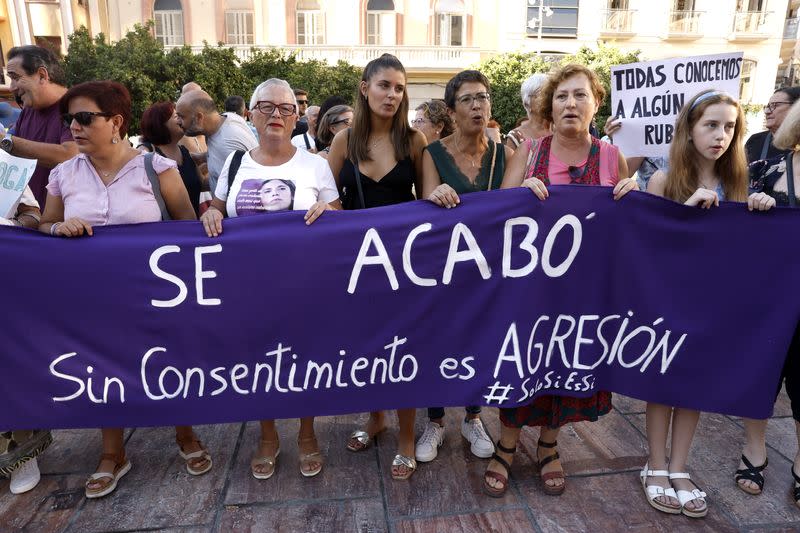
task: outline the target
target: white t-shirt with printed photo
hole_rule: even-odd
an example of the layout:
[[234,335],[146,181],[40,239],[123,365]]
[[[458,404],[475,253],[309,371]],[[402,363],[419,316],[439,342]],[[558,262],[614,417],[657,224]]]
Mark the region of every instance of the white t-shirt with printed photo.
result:
[[227,158],[221,171],[215,192],[215,197],[225,202],[228,217],[232,217],[290,210],[308,210],[316,201],[332,202],[339,197],[337,188],[329,166],[325,159],[298,148],[293,157],[286,163],[276,166],[264,166],[254,161],[249,153],[245,153],[228,195],[228,172],[234,153]]

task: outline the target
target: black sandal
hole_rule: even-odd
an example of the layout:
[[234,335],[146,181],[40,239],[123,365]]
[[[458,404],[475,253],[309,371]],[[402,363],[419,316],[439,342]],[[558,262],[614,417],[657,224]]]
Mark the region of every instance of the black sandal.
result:
[[[545,474],[541,472],[544,466],[560,458],[558,451],[556,451],[552,454],[547,456],[543,459],[537,461],[539,468],[544,492],[549,495],[557,496],[562,494],[565,490],[566,480],[563,468],[559,471],[551,472]],[[545,442],[539,439],[537,443],[538,447],[549,449],[557,448],[558,444],[557,441],[550,443]],[[546,483],[547,481],[561,479],[562,483],[559,485],[550,485]],[[537,460],[538,458],[538,448],[537,450]]]
[[[504,495],[508,488],[508,479],[510,476],[510,464],[495,452],[491,458],[506,469],[507,476],[504,476],[500,473],[488,470],[488,465],[484,476],[483,489],[486,494],[492,497],[499,498]],[[501,452],[512,455],[516,452],[516,446],[510,449],[503,446],[498,439],[495,447]],[[487,477],[503,483],[502,488],[493,487],[486,482]]]
[[800,486],[797,485],[800,484],[800,477],[795,472],[792,464],[791,471],[792,475],[794,479],[793,490],[793,497],[796,505],[800,507]]
[[[753,495],[758,495],[762,493],[765,481],[762,471],[768,466],[768,459],[766,459],[762,465],[757,467],[750,462],[744,454],[740,457],[747,468],[738,469],[735,474],[735,482],[740,489],[746,493]],[[738,482],[745,480],[753,482],[758,486],[757,490],[745,486]]]

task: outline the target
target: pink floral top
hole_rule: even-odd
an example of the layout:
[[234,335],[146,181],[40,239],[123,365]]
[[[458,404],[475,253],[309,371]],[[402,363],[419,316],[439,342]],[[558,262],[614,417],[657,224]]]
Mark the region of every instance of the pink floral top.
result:
[[[51,172],[47,189],[49,195],[61,197],[64,204],[64,220],[77,217],[87,221],[90,225],[95,226],[152,222],[161,220],[161,213],[144,167],[144,154],[140,154],[124,165],[115,177],[108,185],[104,184],[86,155],[81,153],[55,167]],[[153,167],[158,175],[171,168],[177,168],[177,162],[154,153],[153,158]]]

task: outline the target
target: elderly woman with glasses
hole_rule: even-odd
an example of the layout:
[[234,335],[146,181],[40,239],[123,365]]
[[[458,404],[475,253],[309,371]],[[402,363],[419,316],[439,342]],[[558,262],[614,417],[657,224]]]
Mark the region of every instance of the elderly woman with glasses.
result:
[[353,109],[347,105],[336,105],[328,110],[319,122],[317,129],[317,144],[323,146],[317,153],[322,157],[327,159],[330,152],[331,145],[336,134],[352,125],[353,115]]
[[760,160],[772,159],[783,155],[787,152],[778,148],[773,143],[774,136],[782,124],[790,108],[800,97],[800,86],[782,88],[775,91],[764,108],[764,124],[767,130],[751,135],[745,144],[746,155],[748,163]]
[[[292,133],[299,118],[294,92],[286,81],[279,79],[268,79],[256,88],[250,100],[252,120],[258,131],[258,146],[248,152],[236,151],[229,156],[221,170],[211,207],[200,217],[208,237],[216,237],[222,233],[223,218],[266,214],[278,211],[304,210],[306,224],[311,224],[327,209],[341,209],[337,187],[327,162],[316,155],[297,148],[291,142]],[[274,473],[280,446],[274,420],[262,420],[260,441],[257,454],[251,462],[251,473],[257,479],[269,479]],[[323,460],[314,431],[314,417],[301,418],[298,439],[300,471],[303,476],[312,477],[320,473],[323,467]]]
[[422,132],[425,136],[428,143],[432,143],[453,134],[455,126],[453,119],[450,115],[447,106],[443,100],[437,99],[433,99],[417,106],[415,118],[411,122],[412,126]]
[[[583,65],[569,64],[553,70],[540,90],[534,108],[539,116],[553,125],[553,134],[524,142],[511,158],[502,183],[503,188],[522,186],[530,188],[541,201],[548,197],[548,186],[563,184],[598,185],[613,187],[614,198],[618,199],[637,187],[636,182],[627,177],[626,160],[617,147],[594,138],[589,131],[590,124],[605,96],[605,90],[594,72]],[[560,495],[565,489],[565,476],[557,449],[557,437],[562,426],[576,421],[594,421],[611,410],[611,393],[600,391],[587,398],[549,395],[538,396],[529,404],[518,408],[500,409],[502,428],[496,452],[485,473],[484,489],[490,496],[501,497],[507,489],[509,473],[521,429],[525,426],[540,426],[541,430],[535,458],[537,462],[544,492],[551,495]]]

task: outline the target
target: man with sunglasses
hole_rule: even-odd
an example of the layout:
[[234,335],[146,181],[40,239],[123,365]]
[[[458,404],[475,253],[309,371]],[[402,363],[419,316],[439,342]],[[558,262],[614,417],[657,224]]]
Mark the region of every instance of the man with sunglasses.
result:
[[308,92],[306,90],[298,88],[293,90],[297,103],[297,112],[299,119],[292,133],[292,137],[304,134],[309,130],[308,122],[308,118],[306,115],[309,104]]
[[213,100],[204,90],[194,90],[184,94],[177,100],[176,111],[179,125],[189,137],[204,135],[208,149],[206,153],[198,155],[200,160],[205,157],[208,169],[208,180],[209,190],[215,191],[218,177],[226,159],[230,153],[239,150],[248,151],[258,145],[258,141],[243,118],[234,112],[219,113]]
[[58,58],[50,51],[39,46],[29,45],[11,48],[8,55],[7,72],[11,82],[10,88],[16,99],[22,102],[23,108],[16,122],[13,135],[5,132],[0,132],[0,148],[15,156],[39,160],[29,183],[29,187],[43,210],[45,206],[47,185],[51,169],[77,154],[78,150],[68,127],[62,123],[58,102],[66,91],[66,76]]

